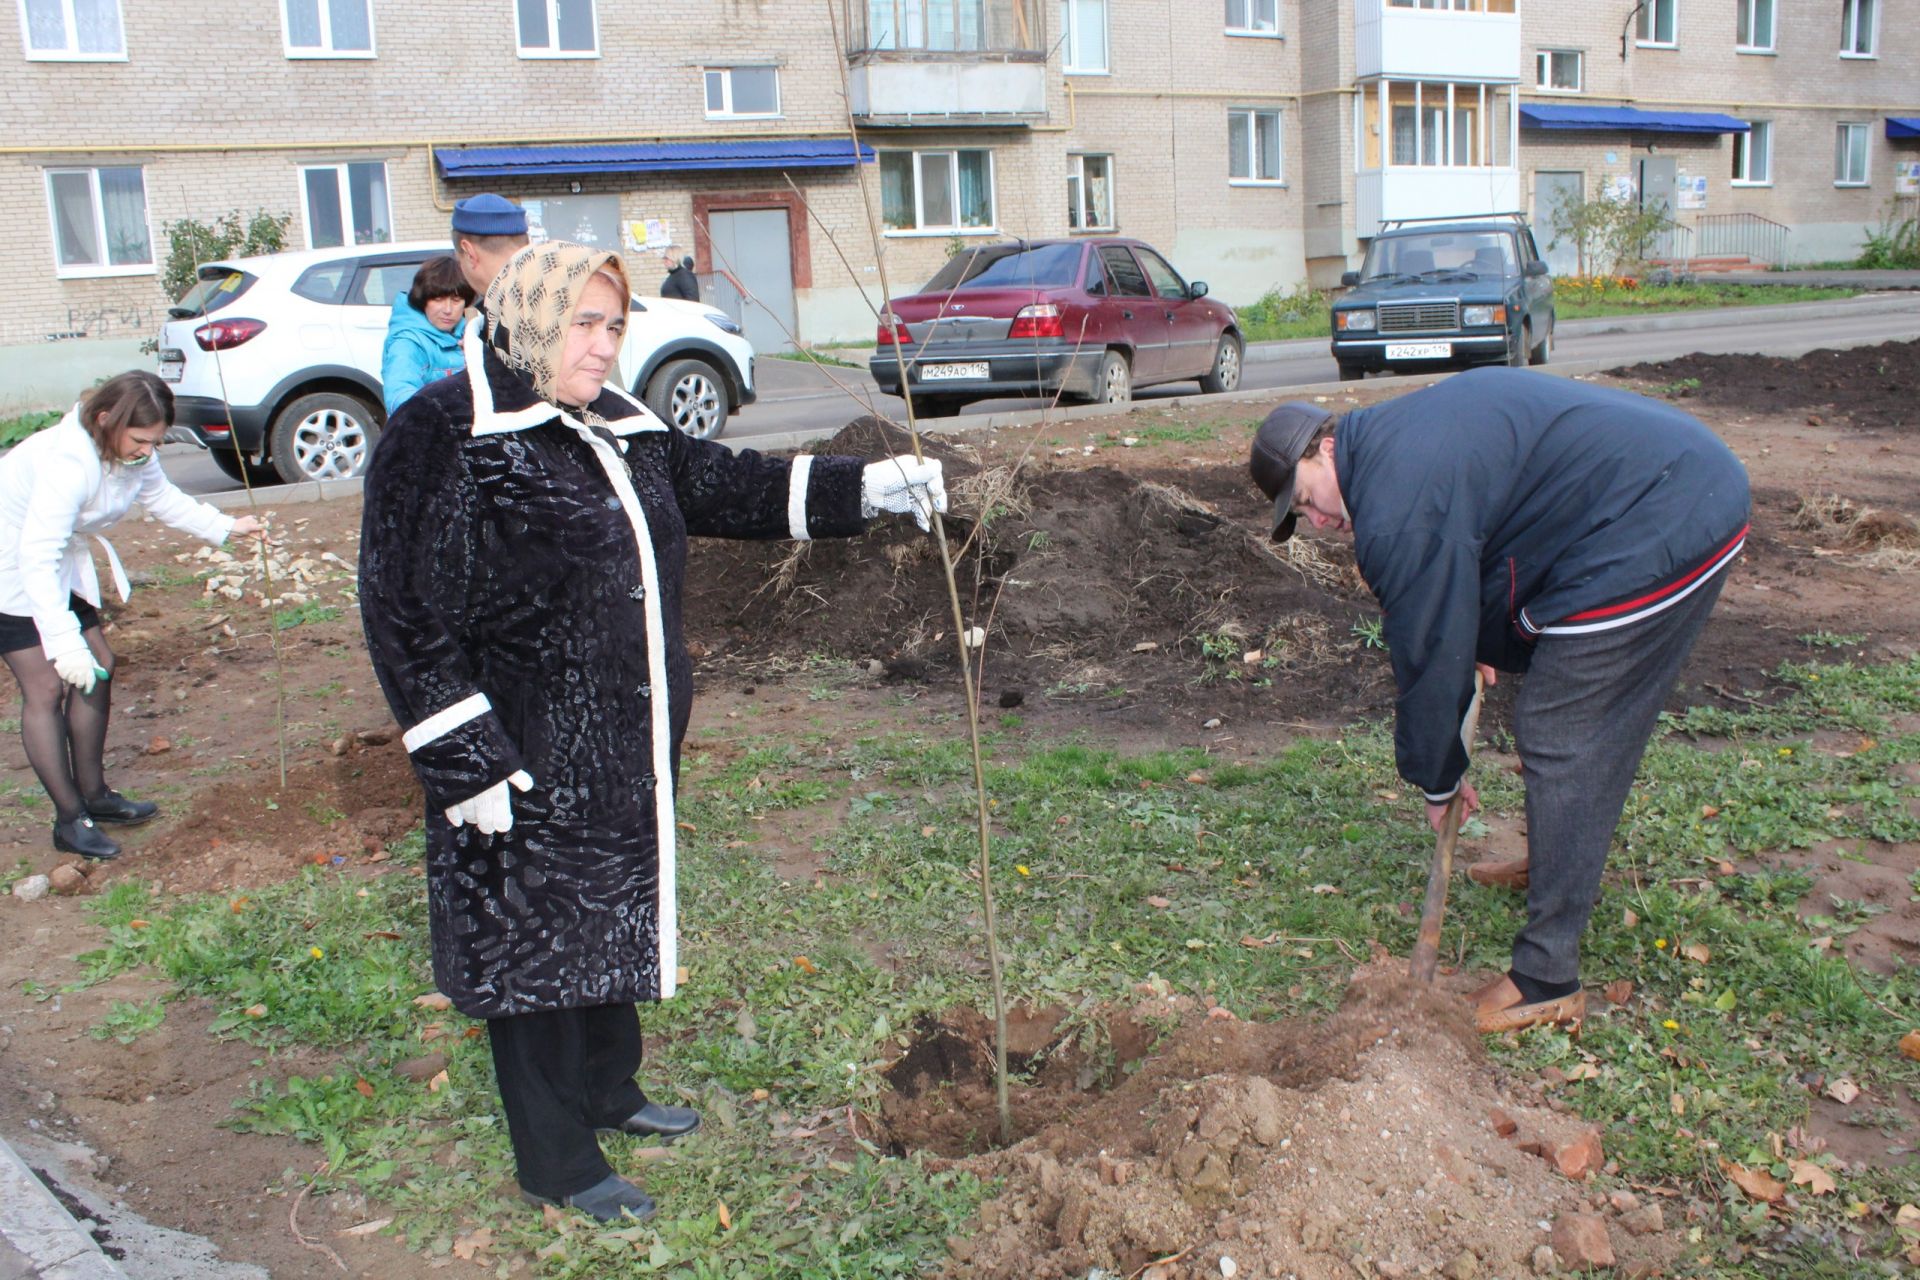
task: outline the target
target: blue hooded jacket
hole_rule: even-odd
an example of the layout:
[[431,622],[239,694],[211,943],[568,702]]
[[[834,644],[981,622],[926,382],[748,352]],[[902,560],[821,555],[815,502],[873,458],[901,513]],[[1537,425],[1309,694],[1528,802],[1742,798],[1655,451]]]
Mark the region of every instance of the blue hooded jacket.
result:
[[421,311],[413,307],[404,293],[395,299],[383,350],[381,378],[386,411],[390,417],[400,405],[431,382],[465,368],[461,340],[467,320],[463,318],[450,333],[436,328]]

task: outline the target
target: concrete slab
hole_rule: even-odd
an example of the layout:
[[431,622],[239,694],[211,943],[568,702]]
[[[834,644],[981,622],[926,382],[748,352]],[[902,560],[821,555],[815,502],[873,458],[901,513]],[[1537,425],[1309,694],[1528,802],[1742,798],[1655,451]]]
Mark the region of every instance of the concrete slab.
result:
[[[5,1140],[0,1140],[0,1241],[4,1241],[8,1254],[0,1254],[0,1276],[38,1277],[42,1280],[124,1280],[125,1273],[106,1256]],[[22,1268],[11,1274],[7,1267]]]

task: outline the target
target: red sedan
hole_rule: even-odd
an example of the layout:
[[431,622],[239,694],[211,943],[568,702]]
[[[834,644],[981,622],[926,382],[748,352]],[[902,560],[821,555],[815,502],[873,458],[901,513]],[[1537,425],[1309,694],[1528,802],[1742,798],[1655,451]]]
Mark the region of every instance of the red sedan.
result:
[[970,401],[1011,396],[1056,396],[1094,403],[1126,404],[1137,386],[1194,380],[1209,394],[1236,389],[1245,346],[1232,309],[1208,298],[1205,282],[1188,282],[1156,251],[1137,240],[1104,238],[1004,242],[965,250],[951,259],[917,294],[892,300],[883,312],[870,371],[883,392],[912,396],[917,414],[951,414]]

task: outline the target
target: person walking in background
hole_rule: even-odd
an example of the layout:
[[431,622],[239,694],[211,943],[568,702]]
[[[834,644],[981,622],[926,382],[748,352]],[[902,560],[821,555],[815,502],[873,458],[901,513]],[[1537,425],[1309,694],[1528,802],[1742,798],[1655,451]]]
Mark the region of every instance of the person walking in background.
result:
[[391,415],[402,403],[432,381],[464,369],[461,340],[466,324],[465,313],[476,297],[456,259],[449,255],[430,259],[418,268],[408,292],[395,299],[383,350],[382,387],[387,414]]
[[693,270],[695,260],[690,256],[682,256],[676,262],[670,249],[663,257],[663,262],[669,269],[660,289],[661,297],[700,302],[700,289],[698,280]]
[[428,906],[434,980],[462,1013],[485,1020],[522,1194],[535,1202],[574,1207],[603,1220],[654,1213],[651,1197],[612,1171],[596,1139],[601,1129],[673,1139],[699,1126],[695,1111],[650,1101],[634,1079],[643,1051],[635,1003],[671,997],[678,979],[675,800],[678,759],[692,700],[692,665],[681,624],[688,536],[796,540],[857,534],[880,512],[912,514],[924,529],[946,500],[938,461],[801,456],[790,461],[690,438],[611,382],[629,313],[630,285],[619,255],[552,240],[514,255],[484,298],[485,329],[467,331],[465,375],[441,381],[402,405],[381,437],[365,483],[360,604],[372,663],[426,796]]
[[529,243],[528,225],[525,210],[495,193],[483,193],[456,202],[451,220],[454,254],[477,305],[483,305],[488,287],[508,260]]
[[91,535],[101,544],[123,602],[131,591],[117,554],[101,535],[137,503],[159,521],[217,546],[234,534],[259,534],[262,525],[250,515],[236,519],[185,495],[165,477],[155,452],[174,419],[173,393],[154,373],[133,370],[103,382],[55,425],[29,438],[0,458],[0,653],[22,690],[21,735],[29,763],[55,807],[54,848],[100,860],[116,858],[121,848],[95,824],[142,824],[158,814],[155,803],[132,800],[109,787],[103,769],[115,658],[102,633],[99,580],[85,540]]

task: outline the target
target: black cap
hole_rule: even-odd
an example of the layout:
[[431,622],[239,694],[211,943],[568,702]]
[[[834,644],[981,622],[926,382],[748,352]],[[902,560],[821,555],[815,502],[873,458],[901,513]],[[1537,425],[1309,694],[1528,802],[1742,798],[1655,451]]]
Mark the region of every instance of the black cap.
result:
[[1288,402],[1272,411],[1257,430],[1252,447],[1249,469],[1254,482],[1274,503],[1272,540],[1283,543],[1293,535],[1296,519],[1293,509],[1295,469],[1311,440],[1325,429],[1334,416],[1326,410],[1304,402]]

